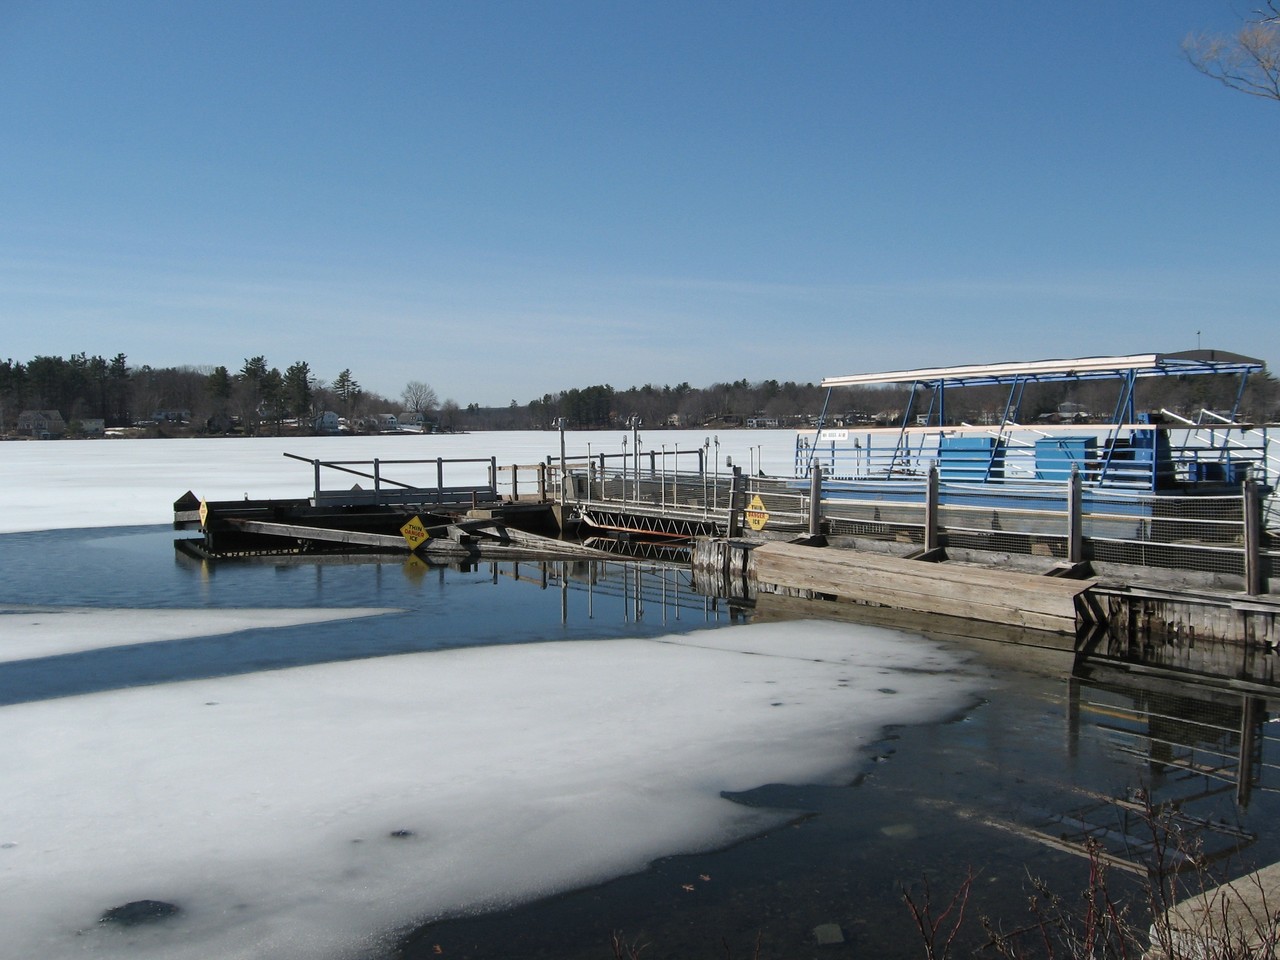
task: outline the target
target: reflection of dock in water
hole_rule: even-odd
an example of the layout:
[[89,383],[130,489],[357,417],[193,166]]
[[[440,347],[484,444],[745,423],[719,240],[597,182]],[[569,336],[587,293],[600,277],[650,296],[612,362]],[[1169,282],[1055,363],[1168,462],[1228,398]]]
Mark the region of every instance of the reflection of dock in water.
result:
[[567,620],[569,613],[568,596],[573,595],[585,600],[585,612],[588,618],[619,610],[624,620],[638,621],[657,618],[660,622],[679,621],[687,617],[708,622],[732,622],[741,618],[740,606],[697,590],[692,569],[687,566],[654,563],[589,560],[559,560],[555,561],[506,562],[486,564],[494,578],[507,577],[548,589],[560,589],[565,596],[561,612]]
[[1077,801],[1018,823],[988,821],[992,825],[1023,835],[1046,846],[1141,876],[1205,870],[1235,862],[1259,837],[1232,820],[1238,808],[1246,808],[1255,791],[1278,792],[1276,752],[1280,744],[1270,728],[1269,703],[1257,697],[1199,687],[1192,684],[1128,676],[1119,671],[1092,668],[1071,678],[1069,683],[1068,722],[1069,751],[1073,754],[1089,726],[1112,751],[1145,761],[1149,780],[1116,796],[1076,791]]

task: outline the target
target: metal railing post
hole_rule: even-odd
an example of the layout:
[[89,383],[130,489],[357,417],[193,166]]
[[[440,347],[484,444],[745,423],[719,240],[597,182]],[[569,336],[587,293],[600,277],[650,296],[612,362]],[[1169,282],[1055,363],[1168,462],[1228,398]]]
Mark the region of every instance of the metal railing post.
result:
[[741,466],[733,466],[732,471],[727,520],[727,536],[732,539],[742,536],[741,518],[743,491],[743,475]]
[[1244,483],[1242,493],[1244,565],[1245,590],[1248,595],[1255,596],[1266,592],[1263,574],[1261,501],[1256,480],[1249,478]]
[[437,503],[443,503],[444,471],[443,458],[437,458]]
[[926,479],[923,549],[928,552],[937,549],[940,541],[939,530],[939,471],[936,464],[931,464]]
[[1072,564],[1081,563],[1084,558],[1082,500],[1082,480],[1077,463],[1073,463],[1068,481],[1067,516],[1068,537],[1067,542],[1067,561]]
[[[559,505],[564,508],[566,494],[565,487],[567,478],[566,467],[566,438],[565,434],[566,418],[561,417],[556,420],[559,430],[560,451],[559,478]],[[542,499],[546,500],[545,493]]]
[[810,482],[810,502],[808,532],[812,537],[821,534],[822,514],[821,500],[822,496],[822,467],[816,463],[811,471]]
[[380,475],[380,461],[377,457],[373,459],[374,500],[375,504],[381,504],[380,493],[381,482]]
[[319,505],[321,485],[321,461],[317,458],[312,461],[314,473],[314,498],[317,505]]

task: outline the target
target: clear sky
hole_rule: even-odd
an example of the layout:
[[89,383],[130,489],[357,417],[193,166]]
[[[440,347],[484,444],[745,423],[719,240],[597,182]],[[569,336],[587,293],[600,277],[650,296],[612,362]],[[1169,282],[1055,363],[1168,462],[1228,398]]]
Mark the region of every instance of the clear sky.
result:
[[1193,71],[1178,49],[1188,32],[1231,30],[1248,0],[1125,0],[1121,2],[641,2],[170,2],[6,0],[0,4],[0,357],[126,353],[132,365],[240,365],[258,353],[282,370],[298,359],[327,381],[347,367],[362,385],[395,398],[412,379],[463,405],[520,403],[574,386],[793,380],[928,365],[1218,347],[1280,363],[1280,268],[1276,265],[1280,104],[1232,92]]

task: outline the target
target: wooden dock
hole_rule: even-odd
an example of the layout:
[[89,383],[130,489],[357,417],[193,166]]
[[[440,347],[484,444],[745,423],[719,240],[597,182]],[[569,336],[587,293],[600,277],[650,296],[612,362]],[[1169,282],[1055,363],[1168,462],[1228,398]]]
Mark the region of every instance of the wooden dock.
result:
[[[332,495],[322,500],[201,501],[189,493],[174,503],[174,528],[201,531],[202,537],[178,540],[178,549],[206,560],[232,560],[252,557],[376,553],[425,556],[443,560],[609,558],[615,555],[558,537],[558,520],[550,505],[496,502],[472,510],[462,497],[452,509],[437,503],[372,504],[357,496],[352,503]],[[418,526],[412,537],[405,530],[412,523]]]
[[1040,576],[1022,572],[946,562],[935,562],[811,546],[788,542],[765,543],[751,551],[752,575],[757,583],[810,592],[852,602],[882,606],[917,613],[943,615],[1050,632],[1075,635],[1096,625],[1097,619],[1085,596],[1096,579],[1071,579],[1056,575]]
[[1095,575],[1088,564],[1069,564],[1046,558],[1038,571],[948,557],[945,549],[897,554],[830,546],[820,537],[758,543],[742,540],[701,540],[694,549],[694,575],[725,583],[723,595],[742,597],[760,606],[786,598],[794,615],[844,617],[840,610],[872,611],[876,623],[962,635],[1015,636],[1015,642],[1071,651],[1079,661],[1103,664],[1134,673],[1192,678],[1232,691],[1271,696],[1280,686],[1280,597],[1185,586],[1161,587],[1126,578]]
[[[1204,518],[1179,526],[1218,572],[1180,567],[1168,544],[1142,541],[1148,563],[1127,566],[1107,552],[1113,542],[1079,535],[1079,515],[1064,538],[1057,518],[1029,511],[1034,523],[1018,536],[1002,521],[999,532],[975,536],[972,517],[952,530],[938,510],[864,519],[852,533],[822,514],[817,470],[807,490],[775,479],[706,473],[679,474],[650,454],[645,470],[636,456],[617,465],[600,457],[500,467],[495,460],[318,461],[287,455],[312,467],[310,496],[284,500],[204,501],[189,492],[174,503],[175,527],[203,534],[181,542],[180,549],[204,559],[386,553],[462,560],[482,558],[640,558],[692,564],[706,594],[755,603],[760,596],[825,599],[888,612],[904,622],[934,617],[1045,637],[1045,644],[1136,669],[1152,665],[1186,674],[1206,673],[1240,689],[1272,691],[1280,687],[1280,601],[1266,592],[1275,547],[1269,537],[1249,538],[1248,508],[1212,525],[1213,544],[1202,543]],[[419,536],[411,543],[404,531],[410,522],[418,524]],[[1136,522],[1103,513],[1098,523]]]

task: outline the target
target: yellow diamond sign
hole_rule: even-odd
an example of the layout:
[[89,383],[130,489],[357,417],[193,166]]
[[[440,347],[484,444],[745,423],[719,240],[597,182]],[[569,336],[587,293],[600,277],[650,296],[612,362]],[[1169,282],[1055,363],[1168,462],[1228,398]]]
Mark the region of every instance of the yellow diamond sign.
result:
[[420,518],[415,516],[399,529],[408,543],[410,550],[415,550],[430,538],[429,534]]
[[761,531],[770,517],[761,498],[757,493],[752,499],[745,512],[745,520],[752,531]]

